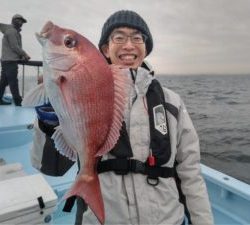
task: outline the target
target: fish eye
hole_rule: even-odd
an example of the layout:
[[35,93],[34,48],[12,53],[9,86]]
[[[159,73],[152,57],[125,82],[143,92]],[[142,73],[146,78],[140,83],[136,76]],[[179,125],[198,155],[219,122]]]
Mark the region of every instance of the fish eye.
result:
[[77,42],[74,38],[70,36],[66,36],[64,40],[64,44],[67,48],[71,48],[75,47]]

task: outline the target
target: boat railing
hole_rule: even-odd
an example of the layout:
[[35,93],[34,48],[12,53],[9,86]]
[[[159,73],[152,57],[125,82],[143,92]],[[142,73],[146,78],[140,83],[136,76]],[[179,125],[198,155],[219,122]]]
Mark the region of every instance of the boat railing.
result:
[[40,73],[40,67],[44,66],[42,61],[32,61],[34,60],[26,61],[21,61],[21,60],[17,62],[19,63],[17,64],[22,65],[22,71],[21,80],[21,84],[22,88],[21,89],[21,93],[22,97],[24,97],[25,83],[25,66],[31,66],[36,68],[37,70],[37,80],[38,80]]

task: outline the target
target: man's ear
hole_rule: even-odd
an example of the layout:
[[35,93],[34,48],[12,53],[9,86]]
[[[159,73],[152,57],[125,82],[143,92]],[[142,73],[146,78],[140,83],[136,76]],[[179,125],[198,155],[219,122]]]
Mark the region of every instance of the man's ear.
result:
[[102,52],[106,58],[109,58],[109,53],[108,44],[104,44],[101,48]]

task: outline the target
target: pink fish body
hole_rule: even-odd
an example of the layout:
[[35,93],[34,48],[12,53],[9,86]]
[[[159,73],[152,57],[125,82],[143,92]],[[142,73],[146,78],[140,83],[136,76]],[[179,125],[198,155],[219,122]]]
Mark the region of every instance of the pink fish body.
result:
[[[105,220],[104,206],[96,166],[100,156],[108,152],[116,143],[119,137],[119,132],[124,116],[130,82],[129,78],[120,69],[110,67],[104,58],[91,42],[79,34],[71,30],[61,28],[55,25],[51,22],[47,22],[38,37],[43,47],[44,76],[43,74],[45,92],[59,119],[60,126],[57,128],[52,137],[54,140],[56,148],[64,155],[73,160],[78,156],[81,164],[81,168],[75,182],[66,195],[67,198],[74,195],[82,197],[97,217],[99,221],[103,224]],[[32,93],[24,100],[24,104],[30,102],[34,101],[36,95]]]

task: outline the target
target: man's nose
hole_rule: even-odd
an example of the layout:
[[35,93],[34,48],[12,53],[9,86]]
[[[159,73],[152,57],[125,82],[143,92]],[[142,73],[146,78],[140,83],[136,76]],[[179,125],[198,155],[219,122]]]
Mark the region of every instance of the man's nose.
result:
[[127,48],[134,48],[134,45],[132,41],[131,42],[131,37],[128,37],[126,41],[123,46]]

